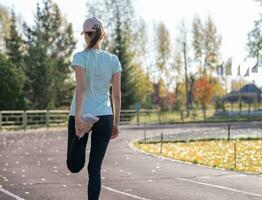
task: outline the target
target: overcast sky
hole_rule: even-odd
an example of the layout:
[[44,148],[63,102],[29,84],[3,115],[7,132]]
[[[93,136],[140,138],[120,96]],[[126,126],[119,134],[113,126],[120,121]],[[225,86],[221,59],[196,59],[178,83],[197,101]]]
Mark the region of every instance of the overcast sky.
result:
[[[135,0],[134,4],[137,15],[142,17],[148,24],[152,24],[155,21],[163,21],[168,27],[171,33],[175,33],[177,24],[184,18],[190,27],[194,15],[197,14],[203,19],[209,14],[211,15],[217,27],[218,31],[222,37],[222,45],[221,49],[222,57],[225,61],[229,57],[233,56],[233,75],[235,76],[237,72],[236,68],[240,63],[241,67],[241,73],[243,76],[249,66],[250,68],[256,63],[251,59],[244,61],[247,55],[246,45],[248,32],[252,29],[254,24],[253,21],[258,18],[262,10],[254,0],[185,0],[181,1],[169,0]],[[78,38],[78,43],[76,51],[81,50],[83,40],[79,35],[81,30],[82,24],[85,18],[86,10],[86,0],[78,0],[74,1],[70,0],[53,0],[58,4],[61,9],[63,14],[67,17],[67,20],[73,23],[76,38]],[[33,22],[33,13],[35,13],[36,7],[36,2],[41,2],[41,0],[0,0],[1,4],[10,8],[14,7],[16,13],[20,14],[27,23],[32,24]],[[262,66],[259,70],[259,73],[255,74],[251,73],[251,75],[247,80],[251,81],[255,80],[258,85],[262,86]]]

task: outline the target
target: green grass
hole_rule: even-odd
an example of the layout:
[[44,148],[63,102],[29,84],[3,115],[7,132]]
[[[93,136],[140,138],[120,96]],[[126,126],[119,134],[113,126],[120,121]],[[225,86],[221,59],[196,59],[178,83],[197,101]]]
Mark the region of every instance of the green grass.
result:
[[[215,110],[211,108],[206,111],[206,121],[204,118],[202,110],[198,110],[197,109],[196,114],[195,118],[192,111],[190,111],[190,116],[186,118],[186,114],[185,110],[184,113],[183,111],[184,117],[182,121],[181,114],[182,113],[175,111],[167,111],[161,112],[161,114],[159,117],[159,112],[147,113],[140,113],[139,116],[139,122],[142,124],[146,123],[149,124],[158,124],[161,122],[161,124],[183,123],[194,122],[231,122],[258,121],[262,121],[262,116],[258,117],[259,116],[249,116],[251,117],[246,116],[242,116],[226,117],[228,116],[222,117],[214,117],[214,114]],[[134,115],[135,116],[131,118],[131,124],[136,124],[137,122],[136,116]],[[161,116],[161,120],[160,119]]]

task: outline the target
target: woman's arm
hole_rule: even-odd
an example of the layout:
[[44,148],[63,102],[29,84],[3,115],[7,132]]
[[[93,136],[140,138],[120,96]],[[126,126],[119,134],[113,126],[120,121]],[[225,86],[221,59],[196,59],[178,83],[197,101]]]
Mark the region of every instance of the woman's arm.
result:
[[119,73],[114,73],[112,79],[112,96],[114,112],[114,125],[116,125],[118,126],[120,121],[120,117],[121,103],[121,72],[117,72]]
[[75,95],[76,101],[76,106],[75,117],[80,117],[82,111],[83,101],[85,93],[86,88],[85,71],[83,68],[75,66],[77,67],[73,68],[75,69],[76,89],[76,97]]
[[75,66],[74,69],[75,69],[76,87],[76,91],[75,95],[76,101],[75,120],[75,123],[76,133],[79,137],[83,132],[87,132],[87,130],[91,128],[90,125],[82,121],[81,116],[84,98],[85,93],[86,89],[85,69],[82,68],[78,66]]

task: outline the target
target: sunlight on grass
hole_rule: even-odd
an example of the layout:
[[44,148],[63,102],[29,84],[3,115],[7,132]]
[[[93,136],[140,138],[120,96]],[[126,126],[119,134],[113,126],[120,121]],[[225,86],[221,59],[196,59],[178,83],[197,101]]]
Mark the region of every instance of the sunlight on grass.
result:
[[[205,141],[183,142],[171,142],[163,143],[162,153],[161,156],[194,163],[232,170],[262,174],[262,140],[241,140],[237,141],[233,140],[229,141],[223,140],[218,141]],[[135,142],[134,145],[137,148],[147,152],[159,155],[160,149],[160,143],[145,143]],[[234,142],[236,142],[236,152],[237,154],[236,169],[234,169]]]

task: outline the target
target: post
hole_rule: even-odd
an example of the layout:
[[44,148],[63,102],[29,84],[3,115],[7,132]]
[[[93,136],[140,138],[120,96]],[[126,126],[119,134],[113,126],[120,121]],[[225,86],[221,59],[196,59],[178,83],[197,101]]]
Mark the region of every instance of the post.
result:
[[180,110],[181,122],[184,122],[184,115],[183,110]]
[[161,125],[161,109],[159,109],[159,125]]
[[230,139],[230,134],[231,128],[230,124],[228,124],[228,142]]
[[46,124],[47,130],[49,128],[50,124],[50,112],[48,109],[46,112]]
[[137,127],[139,124],[139,110],[136,110],[136,114],[137,122]]
[[186,89],[185,87],[186,91],[186,117],[189,117],[190,113],[189,112],[189,88],[188,83],[187,68],[188,68],[187,63],[187,45],[185,41],[183,43],[183,49],[184,63],[185,77]]
[[146,130],[145,121],[144,124],[144,142],[146,142]]
[[137,125],[138,127],[139,123],[139,112],[141,108],[141,102],[136,102],[134,106],[136,111]]
[[234,169],[236,169],[237,159],[236,161],[237,155],[236,149],[237,151],[236,146],[236,141],[234,141]]
[[23,115],[23,128],[25,132],[27,128],[27,112],[28,111],[24,110]]
[[2,111],[0,111],[0,129],[2,129]]
[[163,133],[161,131],[161,141],[160,152],[160,156],[162,154],[163,142]]

